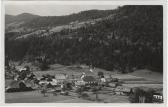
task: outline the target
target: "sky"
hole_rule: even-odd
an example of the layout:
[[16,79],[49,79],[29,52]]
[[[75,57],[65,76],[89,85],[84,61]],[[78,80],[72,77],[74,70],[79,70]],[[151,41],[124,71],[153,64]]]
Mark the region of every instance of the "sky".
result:
[[117,5],[5,5],[5,14],[13,15],[17,15],[23,13],[29,13],[38,15],[43,16],[58,16],[71,14],[73,13],[77,13],[81,11],[89,10],[93,9],[104,10],[109,10],[114,9],[118,7]]

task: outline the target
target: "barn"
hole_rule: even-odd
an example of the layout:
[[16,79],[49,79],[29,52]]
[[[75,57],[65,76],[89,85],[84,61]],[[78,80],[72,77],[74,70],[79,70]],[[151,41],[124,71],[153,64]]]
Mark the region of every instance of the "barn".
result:
[[55,81],[56,79],[58,83],[62,83],[66,80],[68,76],[66,74],[60,73],[61,74],[56,74],[55,77]]
[[92,76],[85,76],[83,79],[83,80],[85,83],[86,84],[92,85],[97,83],[97,80]]
[[97,85],[98,83],[98,81],[92,76],[84,76],[82,79],[75,82],[75,85],[89,85],[89,86],[93,85]]

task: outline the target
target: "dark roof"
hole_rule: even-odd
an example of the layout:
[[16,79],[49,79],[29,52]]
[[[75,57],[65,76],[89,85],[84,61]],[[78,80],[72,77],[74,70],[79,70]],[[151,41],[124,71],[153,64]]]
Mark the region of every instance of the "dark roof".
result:
[[83,81],[88,82],[96,81],[96,79],[92,76],[85,76],[83,79]]

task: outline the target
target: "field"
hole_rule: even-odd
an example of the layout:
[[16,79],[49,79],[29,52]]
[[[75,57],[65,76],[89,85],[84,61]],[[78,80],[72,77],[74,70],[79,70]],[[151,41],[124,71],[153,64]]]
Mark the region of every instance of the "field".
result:
[[99,103],[97,102],[104,103],[102,102],[107,103],[107,102],[116,103],[128,103],[129,101],[128,102],[128,97],[126,96],[121,96],[104,94],[99,94],[99,97],[100,101],[94,101],[95,97],[95,95],[91,94],[90,93],[91,98],[90,96],[91,99],[89,100],[81,98],[78,98],[78,96],[73,94],[74,93],[70,93],[70,95],[69,96],[65,96],[59,95],[55,96],[50,93],[51,94],[47,94],[47,97],[45,97],[37,91],[31,91],[33,92],[29,91],[31,92],[22,92],[10,93],[6,93],[6,103]]
[[[97,72],[102,71],[105,75],[106,78],[109,74],[112,74],[113,78],[117,78],[123,81],[125,82],[121,85],[128,87],[132,87],[143,86],[153,88],[161,88],[163,87],[163,83],[162,74],[161,74],[144,69],[145,70],[138,70],[132,73],[126,74],[121,74],[114,72],[112,72],[97,68],[94,69],[94,72],[90,72],[88,67],[86,66],[79,67],[74,65],[75,66],[65,66],[57,64],[53,65],[51,65],[49,70],[45,71],[34,71],[34,73],[37,77],[41,77],[44,74],[49,74],[54,75],[57,73],[65,73],[69,75],[81,75],[83,71],[84,73],[85,71],[86,75],[90,75],[97,76]],[[95,101],[95,97],[96,95],[91,92],[85,92],[89,95],[89,99],[78,98],[78,95],[73,92],[68,92],[71,94],[67,96],[60,95],[54,96],[53,94],[49,93],[48,92],[47,97],[44,97],[41,93],[36,90],[35,91],[23,92],[5,93],[5,102],[8,103],[93,103],[97,102],[104,103],[129,103],[128,96],[117,95],[113,95],[111,92],[112,88],[104,88],[102,92],[101,90],[98,95],[99,97],[99,101]],[[6,80],[6,84],[7,86],[10,82],[10,80]]]

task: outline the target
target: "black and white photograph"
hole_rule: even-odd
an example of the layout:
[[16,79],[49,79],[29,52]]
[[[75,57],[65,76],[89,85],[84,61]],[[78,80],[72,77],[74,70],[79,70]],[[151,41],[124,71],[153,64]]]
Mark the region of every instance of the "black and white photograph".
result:
[[98,5],[94,4],[88,5],[79,4],[75,5],[43,4],[39,4],[36,2],[30,5],[26,4],[8,3],[4,5],[4,57],[5,60],[4,65],[4,94],[6,104],[17,103],[104,103],[123,103],[149,103],[162,104],[165,102],[164,97],[163,79],[164,69],[163,42],[164,36],[163,27],[163,15],[164,5],[118,5],[114,4]]

